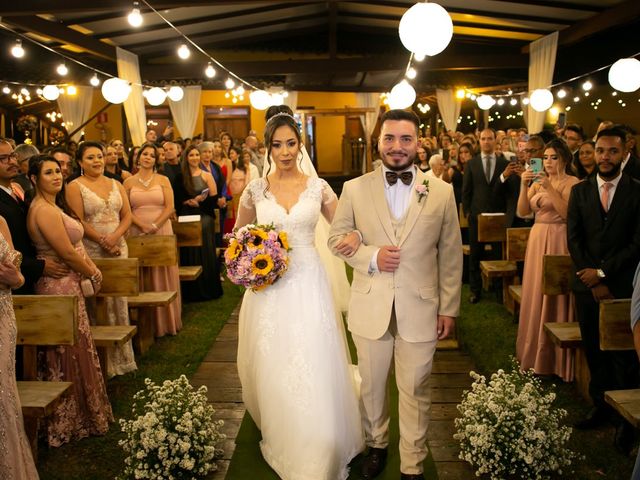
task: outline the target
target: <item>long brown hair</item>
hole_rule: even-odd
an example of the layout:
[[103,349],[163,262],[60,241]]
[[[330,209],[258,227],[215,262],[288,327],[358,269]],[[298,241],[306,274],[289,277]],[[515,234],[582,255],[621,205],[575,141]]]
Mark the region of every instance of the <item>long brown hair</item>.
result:
[[[27,175],[33,185],[37,189],[36,183],[33,179],[33,177],[38,178],[41,174],[44,162],[52,162],[56,164],[60,167],[60,163],[53,157],[47,154],[40,154],[31,157],[29,160],[29,166]],[[71,209],[66,200],[65,189],[65,183],[63,179],[61,190],[55,195],[55,204],[67,215],[77,220],[80,220],[76,213]]]
[[188,194],[193,195],[197,194],[192,177],[189,166],[188,159],[189,154],[192,150],[196,150],[200,153],[197,146],[192,144],[185,148],[181,155],[181,171],[183,179],[183,184]]

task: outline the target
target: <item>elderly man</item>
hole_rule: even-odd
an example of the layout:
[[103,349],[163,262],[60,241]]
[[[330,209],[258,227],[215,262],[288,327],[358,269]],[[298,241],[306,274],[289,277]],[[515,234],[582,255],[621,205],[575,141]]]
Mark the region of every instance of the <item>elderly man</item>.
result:
[[245,140],[245,149],[249,151],[251,156],[251,163],[256,166],[260,175],[262,175],[264,166],[264,158],[261,157],[258,152],[258,141],[256,135],[248,135]]
[[16,147],[14,151],[20,172],[13,180],[15,182],[19,184],[25,193],[28,199],[33,195],[33,186],[27,175],[29,164],[29,159],[34,156],[40,153],[36,147],[30,144],[21,144]]

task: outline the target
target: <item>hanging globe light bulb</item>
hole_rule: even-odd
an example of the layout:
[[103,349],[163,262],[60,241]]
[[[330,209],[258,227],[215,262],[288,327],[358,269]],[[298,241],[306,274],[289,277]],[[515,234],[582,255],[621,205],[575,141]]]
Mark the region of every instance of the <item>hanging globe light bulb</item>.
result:
[[215,76],[216,72],[214,68],[211,63],[212,62],[209,62],[205,70],[205,74],[208,78],[212,78]]
[[429,2],[427,3],[417,3],[406,11],[402,17],[399,26],[399,33],[401,41],[406,48],[415,54],[433,56],[442,52],[448,45],[452,39],[453,31],[453,24],[451,18],[445,9],[436,3]]

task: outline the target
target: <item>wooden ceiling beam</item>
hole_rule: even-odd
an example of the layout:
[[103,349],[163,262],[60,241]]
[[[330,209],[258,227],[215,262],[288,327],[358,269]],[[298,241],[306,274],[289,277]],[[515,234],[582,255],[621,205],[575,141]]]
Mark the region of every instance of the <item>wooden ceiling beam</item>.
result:
[[2,21],[8,25],[26,32],[33,32],[52,39],[63,44],[69,44],[84,49],[89,53],[100,58],[115,61],[116,59],[116,49],[112,46],[83,34],[67,27],[61,24],[43,19],[37,16],[9,16],[7,17],[2,17]]
[[[596,19],[590,18],[575,24],[559,32],[558,47],[567,46],[578,43],[588,38],[613,28],[622,28],[626,24],[637,20],[640,15],[640,1],[636,0],[625,0],[625,1],[599,14]],[[529,53],[529,44],[522,48],[522,53]]]
[[336,58],[337,50],[337,37],[338,7],[336,3],[328,3],[329,11],[329,38],[328,36],[329,54],[330,58]]

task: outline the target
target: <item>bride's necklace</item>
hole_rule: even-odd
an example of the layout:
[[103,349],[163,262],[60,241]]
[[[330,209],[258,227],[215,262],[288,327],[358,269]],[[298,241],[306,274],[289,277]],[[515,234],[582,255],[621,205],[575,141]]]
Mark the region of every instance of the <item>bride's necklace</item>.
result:
[[141,176],[138,177],[138,181],[146,188],[148,188],[153,179],[155,175],[156,174],[152,174],[149,179],[145,180],[143,180]]

